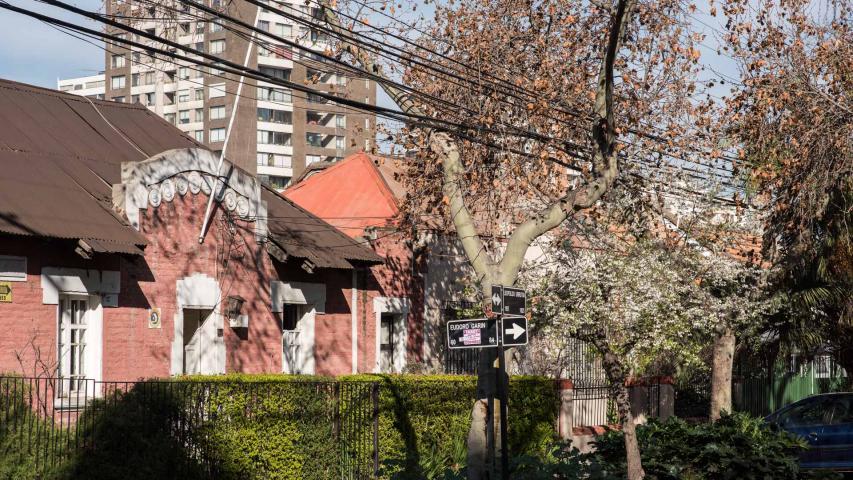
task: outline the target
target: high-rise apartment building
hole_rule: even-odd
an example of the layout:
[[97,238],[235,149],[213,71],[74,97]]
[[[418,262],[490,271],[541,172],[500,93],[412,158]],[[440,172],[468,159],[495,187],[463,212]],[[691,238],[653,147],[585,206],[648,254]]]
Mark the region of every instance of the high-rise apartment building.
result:
[[[153,60],[143,49],[107,42],[104,76],[58,81],[60,90],[125,102],[139,102],[198,140],[219,151],[224,148],[228,159],[250,172],[256,173],[272,185],[281,188],[303,171],[306,165],[319,161],[334,161],[361,150],[371,150],[375,141],[375,116],[336,104],[319,96],[245,78],[242,85],[240,77],[211,67],[202,67],[183,61]],[[259,46],[223,27],[224,21],[200,21],[198,17],[210,17],[179,2],[158,2],[109,0],[106,13],[124,18],[135,28],[235,63],[257,69],[270,76],[305,85],[313,89],[371,104],[376,103],[376,87],[373,81],[343,75],[312,54],[263,37],[254,39],[265,46]],[[280,15],[245,2],[226,2],[219,0],[206,0],[211,8],[222,9],[226,14],[319,52],[327,50],[330,40],[325,34]],[[270,6],[310,19],[319,11],[299,0],[292,2],[270,0]],[[109,27],[109,33],[162,48],[162,44]],[[100,81],[104,90],[90,89]]]

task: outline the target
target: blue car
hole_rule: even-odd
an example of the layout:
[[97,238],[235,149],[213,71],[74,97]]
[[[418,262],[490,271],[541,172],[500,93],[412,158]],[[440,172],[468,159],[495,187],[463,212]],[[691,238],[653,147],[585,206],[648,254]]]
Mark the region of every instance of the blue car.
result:
[[772,425],[797,435],[805,439],[811,447],[799,458],[802,468],[814,468],[827,469],[844,472],[853,472],[853,392],[814,395],[791,404],[766,417],[765,420]]

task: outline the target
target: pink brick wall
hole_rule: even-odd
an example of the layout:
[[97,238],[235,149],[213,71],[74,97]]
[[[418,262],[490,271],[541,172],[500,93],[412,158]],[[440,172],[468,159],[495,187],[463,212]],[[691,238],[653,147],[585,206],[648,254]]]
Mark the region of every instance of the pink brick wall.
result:
[[423,281],[420,275],[422,266],[419,258],[414,255],[406,235],[401,233],[390,234],[379,231],[379,239],[373,243],[374,250],[385,259],[385,263],[371,267],[369,273],[359,278],[359,285],[362,290],[359,301],[364,311],[358,314],[364,315],[366,321],[359,321],[359,371],[370,372],[374,370],[376,358],[376,334],[375,313],[373,309],[373,301],[375,297],[406,298],[410,301],[410,310],[406,320],[407,330],[407,359],[409,363],[421,361],[423,340]]
[[[0,303],[0,371],[21,371],[16,352],[22,356],[26,374],[41,373],[33,371],[34,352],[39,349],[46,364],[55,365],[57,305],[43,305],[40,275],[42,266],[121,270],[121,290],[118,308],[104,308],[103,379],[119,380],[168,376],[176,306],[176,281],[199,272],[218,280],[223,298],[238,294],[246,300],[242,311],[250,316],[249,329],[231,329],[225,321],[226,369],[230,372],[281,372],[281,335],[278,317],[271,312],[270,279],[277,279],[327,284],[326,314],[317,314],[315,326],[315,360],[317,374],[343,374],[351,372],[351,271],[320,269],[309,275],[296,265],[274,263],[255,239],[253,223],[239,221],[229,225],[223,212],[217,209],[204,243],[200,245],[197,238],[206,205],[207,196],[189,194],[141,213],[141,230],[149,239],[144,258],[113,255],[97,255],[93,261],[85,261],[73,252],[73,243],[21,237],[0,236],[0,254],[27,256],[28,281],[13,284],[13,303]],[[371,298],[377,294],[375,290],[361,293],[370,301],[358,313],[366,327],[358,331],[373,334],[375,329]],[[162,311],[162,329],[148,329],[147,310],[156,306]],[[372,365],[374,339],[365,339],[364,363]],[[35,348],[27,345],[34,338]],[[368,282],[369,288],[379,287]]]

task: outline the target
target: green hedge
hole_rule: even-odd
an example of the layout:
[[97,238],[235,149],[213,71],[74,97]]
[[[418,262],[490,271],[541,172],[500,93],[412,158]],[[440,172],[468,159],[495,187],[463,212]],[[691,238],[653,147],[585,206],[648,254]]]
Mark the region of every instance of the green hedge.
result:
[[[448,468],[465,465],[467,435],[476,387],[473,376],[359,375],[335,379],[306,376],[268,375],[187,376],[165,382],[144,382],[122,393],[91,403],[76,425],[81,437],[70,440],[86,446],[61,461],[59,467],[38,478],[137,479],[159,478],[204,479],[328,479],[341,477],[341,464],[354,457],[371,466],[372,428],[370,405],[371,381],[379,384],[379,442],[383,476],[405,479],[435,478]],[[510,447],[513,454],[540,455],[552,441],[558,406],[552,379],[520,377],[511,379],[510,416]],[[14,451],[10,445],[18,445],[18,433],[0,429],[0,478],[35,478],[30,456]],[[359,453],[342,450],[334,430],[335,418],[340,419],[341,437],[348,438],[360,433]],[[57,439],[71,432],[45,423]],[[0,405],[10,405],[15,400],[0,394]],[[354,410],[356,396],[362,410]]]
[[[741,413],[724,416],[715,423],[690,424],[674,416],[664,422],[654,419],[637,428],[637,434],[646,478],[653,480],[799,480],[823,478],[840,479],[841,475],[823,472],[801,470],[798,463],[798,455],[809,447],[806,441],[787,432],[772,430],[762,418],[757,418]],[[621,432],[609,432],[596,440],[596,451],[579,457],[588,467],[588,479],[614,479],[625,478],[626,466],[624,440]]]
[[[465,465],[466,440],[471,421],[471,412],[476,394],[476,377],[449,375],[354,375],[340,378],[344,381],[378,381],[380,385],[380,417],[379,421],[380,453],[384,476],[402,479],[438,478],[447,468],[454,469]],[[512,377],[510,384],[509,418],[509,443],[511,453],[538,456],[546,453],[554,437],[554,427],[559,406],[553,380],[540,377]]]
[[7,378],[0,386],[0,443],[0,480],[14,480],[32,478],[36,467],[36,457],[27,447],[27,434],[34,431],[54,434],[53,424],[38,418],[24,399],[28,397],[28,386],[25,382]]
[[[115,402],[111,400],[95,405],[87,411],[95,417],[91,427],[87,426],[84,438],[94,439],[95,448],[84,452],[66,463],[63,476],[68,478],[107,479],[179,478],[184,479],[220,478],[225,479],[325,479],[339,476],[340,453],[333,429],[336,404],[335,383],[327,378],[274,375],[229,375],[183,377],[167,383],[148,382],[137,385]],[[184,439],[195,448],[186,450]]]

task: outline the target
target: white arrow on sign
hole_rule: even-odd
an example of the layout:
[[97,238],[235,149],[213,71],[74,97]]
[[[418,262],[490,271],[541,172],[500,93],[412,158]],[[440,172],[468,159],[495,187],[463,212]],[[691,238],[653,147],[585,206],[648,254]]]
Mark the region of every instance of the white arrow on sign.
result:
[[513,322],[512,324],[512,328],[508,329],[505,329],[505,333],[508,334],[512,334],[513,336],[513,340],[514,340],[518,339],[521,335],[525,333],[526,330],[518,324],[517,324]]
[[492,296],[493,304],[499,306],[501,303],[501,297],[496,293]]

